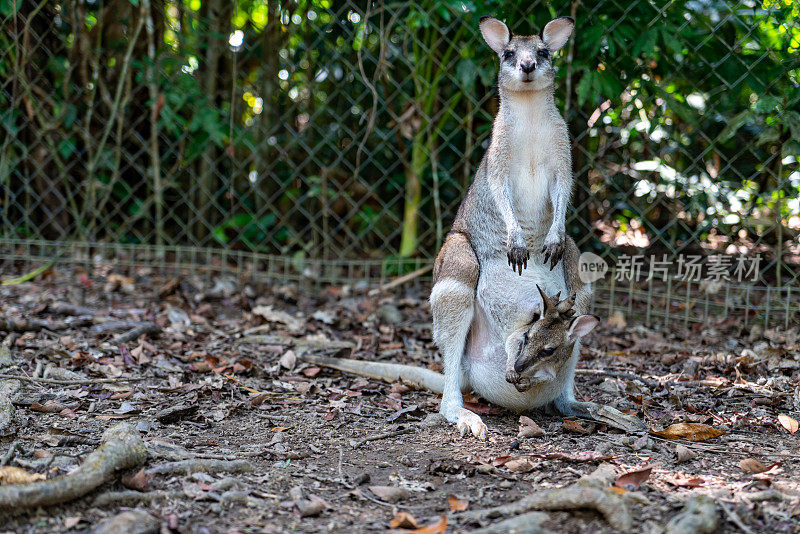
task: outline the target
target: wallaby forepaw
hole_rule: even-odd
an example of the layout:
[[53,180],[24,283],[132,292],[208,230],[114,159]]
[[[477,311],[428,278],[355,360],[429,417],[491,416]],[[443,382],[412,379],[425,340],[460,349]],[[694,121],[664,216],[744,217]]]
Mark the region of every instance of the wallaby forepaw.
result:
[[521,276],[523,268],[527,268],[527,262],[530,257],[530,253],[523,238],[521,231],[510,234],[508,237],[507,246],[507,254],[508,262],[514,271],[519,273]]
[[482,440],[486,440],[488,428],[477,414],[466,409],[462,408],[459,414],[457,425],[457,429],[462,437],[469,431],[475,437]]
[[565,239],[562,237],[554,240],[547,239],[542,250],[543,258],[543,263],[546,267],[549,261],[549,268],[551,272],[562,258],[565,250]]

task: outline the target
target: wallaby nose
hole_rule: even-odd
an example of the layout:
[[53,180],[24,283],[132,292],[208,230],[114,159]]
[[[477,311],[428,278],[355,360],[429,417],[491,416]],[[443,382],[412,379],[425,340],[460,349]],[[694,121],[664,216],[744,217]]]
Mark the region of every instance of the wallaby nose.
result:
[[536,64],[533,60],[529,62],[522,62],[520,63],[520,67],[523,72],[527,74],[535,70],[536,66]]

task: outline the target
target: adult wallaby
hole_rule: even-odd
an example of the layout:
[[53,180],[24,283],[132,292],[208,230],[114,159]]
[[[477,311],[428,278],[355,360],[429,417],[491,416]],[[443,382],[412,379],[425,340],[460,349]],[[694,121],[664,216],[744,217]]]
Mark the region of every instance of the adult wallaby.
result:
[[[565,212],[572,188],[570,146],[566,126],[554,103],[552,53],[566,44],[575,23],[566,16],[549,22],[539,36],[513,37],[504,22],[485,16],[479,24],[485,40],[500,57],[500,109],[494,123],[491,142],[434,265],[434,284],[430,297],[434,340],[443,355],[444,375],[425,369],[393,364],[305,356],[304,360],[350,372],[389,380],[404,379],[443,394],[440,412],[462,432],[485,438],[487,429],[479,416],[463,407],[462,391],[473,390],[497,405],[519,412],[553,403],[562,414],[587,416],[630,431],[641,426],[638,420],[609,407],[574,400],[574,369],[579,353],[580,339],[595,327],[599,319],[587,313],[591,291],[578,277],[579,252],[573,240],[565,236]],[[529,250],[540,251],[543,263],[529,262]],[[559,295],[573,295],[562,302]]]
[[[553,88],[555,73],[552,54],[566,43],[574,27],[574,19],[562,16],[548,23],[538,36],[513,36],[503,21],[490,17],[482,17],[479,28],[487,44],[500,56],[499,80],[500,108],[493,125],[491,142],[434,265],[434,285],[430,296],[434,340],[443,355],[445,381],[440,412],[463,432],[468,429],[476,436],[485,436],[486,428],[479,416],[464,408],[460,391],[472,389],[494,403],[518,411],[553,403],[562,414],[597,417],[611,412],[574,401],[573,371],[579,354],[579,339],[597,325],[597,319],[587,314],[591,288],[578,279],[578,251],[574,241],[565,235],[565,215],[573,184],[568,130],[554,103]],[[545,295],[574,294],[576,316],[566,325],[563,318],[553,314],[559,303],[552,304]],[[530,364],[568,347],[569,355],[556,367],[539,368]],[[619,411],[613,411],[614,426],[634,426]],[[533,356],[525,348],[531,341],[534,327],[537,343],[545,342]],[[542,255],[542,263],[528,263],[530,249]]]

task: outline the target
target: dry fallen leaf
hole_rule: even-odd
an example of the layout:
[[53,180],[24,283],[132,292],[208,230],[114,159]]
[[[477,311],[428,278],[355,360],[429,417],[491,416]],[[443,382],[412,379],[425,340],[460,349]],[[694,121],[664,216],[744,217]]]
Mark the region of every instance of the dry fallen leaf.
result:
[[527,473],[532,471],[538,466],[529,458],[524,457],[522,458],[517,458],[507,461],[504,465],[507,469],[513,472],[522,473]]
[[396,502],[408,498],[410,495],[408,490],[404,488],[392,486],[368,486],[369,490],[377,496],[381,500],[385,502]]
[[45,480],[46,478],[45,474],[33,473],[29,473],[23,469],[13,466],[0,466],[0,485],[26,484],[32,482]]
[[667,439],[687,439],[691,441],[703,441],[715,438],[725,434],[725,431],[702,423],[676,423],[660,431],[650,430],[651,434]]
[[678,444],[675,449],[676,461],[679,463],[685,462],[693,459],[697,456],[695,452],[681,444]]
[[587,428],[581,425],[579,421],[567,419],[563,421],[563,426],[564,430],[575,433],[580,434],[590,434],[594,429],[593,425]]
[[521,416],[519,420],[519,427],[518,438],[541,437],[545,434],[543,430],[531,419],[525,416]]
[[697,477],[684,478],[674,477],[665,477],[664,480],[668,483],[675,486],[680,487],[700,487],[705,484],[705,480],[701,478]]
[[637,470],[626,473],[616,479],[615,486],[625,489],[627,491],[636,491],[642,483],[649,477],[654,466],[650,465]]
[[456,512],[464,511],[468,509],[469,504],[469,500],[465,499],[459,499],[453,495],[449,495],[448,500],[449,506],[451,511]]
[[778,420],[783,427],[792,434],[795,434],[798,430],[799,426],[798,421],[791,417],[787,415],[783,414],[778,414]]
[[418,528],[410,531],[415,534],[444,534],[447,529],[447,519],[445,515],[441,515],[440,519],[437,522],[430,525]]
[[297,360],[296,355],[293,350],[289,350],[282,355],[279,361],[280,365],[284,368],[288,370],[292,370],[295,366]]
[[121,483],[127,488],[141,492],[147,492],[148,484],[152,476],[147,474],[145,470],[142,467],[136,474],[129,476],[123,476],[121,479]]
[[82,520],[82,517],[78,516],[69,516],[71,517],[66,517],[64,520],[64,527],[67,529],[71,529],[78,525]]
[[417,520],[410,514],[406,512],[397,512],[394,516],[389,525],[393,528],[415,529],[418,527]]

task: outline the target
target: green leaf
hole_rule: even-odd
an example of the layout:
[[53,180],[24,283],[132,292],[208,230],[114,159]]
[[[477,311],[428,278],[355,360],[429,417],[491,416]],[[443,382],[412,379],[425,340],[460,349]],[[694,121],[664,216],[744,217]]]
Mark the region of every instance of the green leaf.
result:
[[70,139],[63,139],[59,144],[57,148],[60,156],[64,159],[66,159],[75,152],[76,148],[76,144]]
[[753,110],[759,113],[768,113],[774,111],[779,108],[782,100],[778,97],[770,95],[764,95],[759,98],[753,106]]

